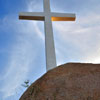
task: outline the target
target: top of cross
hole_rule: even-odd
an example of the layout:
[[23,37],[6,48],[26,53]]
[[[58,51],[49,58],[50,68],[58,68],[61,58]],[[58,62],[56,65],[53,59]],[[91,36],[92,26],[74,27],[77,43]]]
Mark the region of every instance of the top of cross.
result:
[[59,13],[51,12],[50,7],[50,0],[44,0],[44,12],[24,12],[19,14],[19,19],[23,19],[24,21],[24,19],[31,20],[37,20],[44,21],[45,20],[45,16],[50,16],[52,21],[75,21],[76,16],[74,15],[76,14],[66,13],[68,14],[64,13]]

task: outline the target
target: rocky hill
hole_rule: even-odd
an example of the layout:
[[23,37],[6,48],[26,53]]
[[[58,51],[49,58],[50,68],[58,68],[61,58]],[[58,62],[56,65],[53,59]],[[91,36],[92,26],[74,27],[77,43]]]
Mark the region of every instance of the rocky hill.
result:
[[21,100],[100,100],[100,65],[98,64],[93,64],[71,63],[67,63],[69,64],[62,65],[54,69],[49,71],[43,76],[31,85],[22,96],[20,99]]

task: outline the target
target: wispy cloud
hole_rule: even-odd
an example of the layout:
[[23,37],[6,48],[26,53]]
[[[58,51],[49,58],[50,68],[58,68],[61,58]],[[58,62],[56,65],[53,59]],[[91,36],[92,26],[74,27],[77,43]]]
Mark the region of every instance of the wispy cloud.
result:
[[3,81],[3,85],[0,88],[0,90],[3,94],[4,92],[3,99],[4,99],[10,96],[16,95],[16,89],[18,89],[23,82],[28,78],[28,73],[33,69],[34,69],[36,62],[35,64],[35,59],[38,53],[37,46],[38,48],[36,41],[38,41],[39,38],[40,43],[44,43],[44,35],[42,31],[38,26],[43,24],[37,22],[33,22],[27,21],[28,22],[22,21],[20,21],[15,18],[17,17],[12,17],[12,15],[7,15],[2,21],[2,27],[0,24],[0,29],[2,29],[2,31],[7,31],[5,32],[12,30],[13,33],[14,31],[15,36],[15,40],[12,46],[11,51],[8,52],[10,53],[8,63],[6,65],[6,69],[5,74],[3,74],[0,80],[1,84]]
[[58,42],[56,42],[57,49],[58,55],[58,59],[62,58],[63,56],[63,59],[68,58],[73,61],[72,59],[74,59],[74,62],[76,58],[77,60],[75,61],[79,60],[77,61],[85,62],[100,63],[100,61],[98,60],[100,57],[99,53],[100,51],[100,44],[99,46],[100,40],[100,23],[98,22],[100,19],[100,14],[91,13],[86,16],[78,16],[77,20],[75,21],[77,22],[58,22],[54,23],[54,27],[56,31],[56,36],[57,34],[60,41]]

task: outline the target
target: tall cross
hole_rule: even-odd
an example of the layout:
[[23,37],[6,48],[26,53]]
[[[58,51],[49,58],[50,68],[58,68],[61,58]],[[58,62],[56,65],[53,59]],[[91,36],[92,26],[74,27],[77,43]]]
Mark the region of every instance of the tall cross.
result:
[[67,13],[68,14],[62,13],[55,13],[50,11],[50,1],[48,0],[44,0],[44,12],[23,12],[19,14],[19,19],[28,20],[32,20],[43,21],[45,22],[44,26],[45,24],[45,43],[46,59],[46,67],[47,71],[56,67],[57,66],[56,64],[56,60],[55,49],[53,36],[52,21],[75,21],[75,14],[71,14]]

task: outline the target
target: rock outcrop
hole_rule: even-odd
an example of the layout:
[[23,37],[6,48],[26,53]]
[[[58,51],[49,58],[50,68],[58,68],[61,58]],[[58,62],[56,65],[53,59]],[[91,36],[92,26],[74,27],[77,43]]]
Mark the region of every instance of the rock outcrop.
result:
[[67,63],[69,64],[62,65],[54,69],[49,71],[43,76],[30,86],[22,96],[20,99],[21,100],[100,100],[100,65],[98,64],[90,64],[72,63]]

